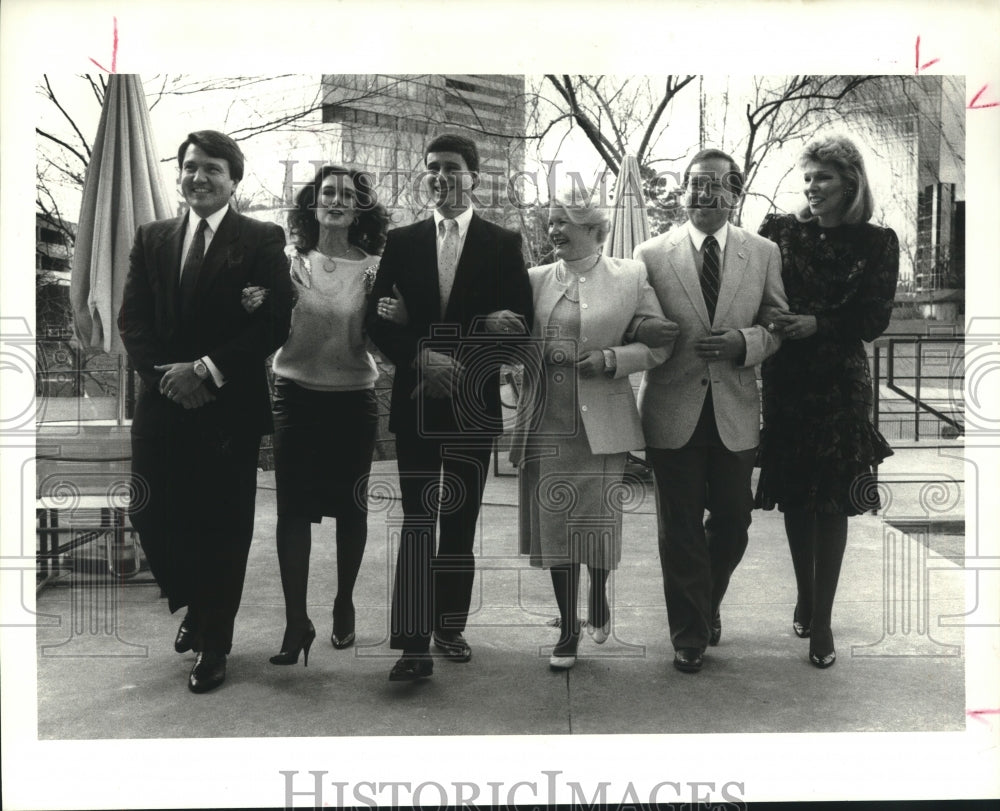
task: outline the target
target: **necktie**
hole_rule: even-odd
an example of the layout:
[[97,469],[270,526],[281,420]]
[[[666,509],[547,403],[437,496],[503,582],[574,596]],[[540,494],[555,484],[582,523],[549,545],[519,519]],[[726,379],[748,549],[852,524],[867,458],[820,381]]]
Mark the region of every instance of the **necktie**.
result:
[[449,300],[454,281],[458,259],[458,243],[459,239],[456,219],[444,219],[440,225],[444,235],[439,257],[439,283],[441,302],[441,312],[443,317]]
[[720,282],[720,269],[719,246],[714,236],[707,236],[704,241],[703,248],[703,258],[700,282],[709,317],[710,322],[714,320],[715,311],[718,297]]
[[190,302],[204,258],[205,250],[205,232],[207,225],[207,220],[201,219],[186,256],[182,270],[180,286],[181,306],[182,311]]

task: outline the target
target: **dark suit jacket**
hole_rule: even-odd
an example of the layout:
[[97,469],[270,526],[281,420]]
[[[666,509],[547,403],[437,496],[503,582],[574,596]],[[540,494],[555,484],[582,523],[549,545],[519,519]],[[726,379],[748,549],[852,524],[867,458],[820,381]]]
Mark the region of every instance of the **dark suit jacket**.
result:
[[[525,317],[530,332],[533,312],[532,294],[521,250],[521,235],[486,221],[474,213],[469,226],[446,312],[441,318],[435,225],[431,218],[390,231],[368,307],[366,325],[373,342],[395,365],[389,430],[445,435],[456,434],[491,436],[502,432],[498,372],[501,361],[511,358],[509,349],[517,344],[518,337],[486,334],[481,320],[491,312],[508,309]],[[421,346],[454,355],[467,369],[463,384],[454,399],[410,398],[419,380],[413,363]],[[393,284],[399,289],[409,313],[409,325],[398,326],[377,317],[377,299],[392,295]]]
[[[143,385],[136,406],[132,429],[135,436],[162,436],[196,427],[226,436],[268,433],[273,429],[264,360],[286,340],[290,324],[291,288],[283,231],[279,226],[250,219],[230,209],[222,220],[208,250],[190,303],[181,317],[178,299],[182,244],[188,216],[145,224],[137,230],[118,322],[123,341]],[[193,361],[207,354],[227,380],[216,393],[216,401],[189,411],[160,394],[158,386],[162,373],[153,370],[155,365]],[[263,285],[271,292],[263,306],[251,315],[240,306],[241,292],[246,285]]]

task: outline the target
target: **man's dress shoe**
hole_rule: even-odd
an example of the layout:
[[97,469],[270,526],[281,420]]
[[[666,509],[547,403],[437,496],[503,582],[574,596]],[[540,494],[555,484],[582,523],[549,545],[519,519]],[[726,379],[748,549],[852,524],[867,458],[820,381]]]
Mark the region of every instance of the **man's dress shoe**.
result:
[[174,647],[176,652],[180,653],[184,653],[192,650],[193,643],[195,634],[187,618],[180,624],[175,640]]
[[431,676],[433,672],[433,660],[429,654],[404,654],[395,664],[389,674],[389,681],[413,681]]
[[459,662],[468,662],[471,658],[471,648],[460,632],[436,631],[433,635],[433,640],[436,648],[443,653],[445,657],[452,661]]
[[721,638],[722,628],[721,615],[717,613],[713,618],[710,631],[709,644],[711,646],[717,646]]
[[703,656],[701,650],[697,648],[681,648],[677,650],[676,649],[673,664],[679,671],[691,673],[698,672],[702,668],[703,662]]
[[199,652],[194,666],[189,677],[189,689],[195,693],[204,693],[216,688],[224,682],[226,675],[226,654],[211,652]]

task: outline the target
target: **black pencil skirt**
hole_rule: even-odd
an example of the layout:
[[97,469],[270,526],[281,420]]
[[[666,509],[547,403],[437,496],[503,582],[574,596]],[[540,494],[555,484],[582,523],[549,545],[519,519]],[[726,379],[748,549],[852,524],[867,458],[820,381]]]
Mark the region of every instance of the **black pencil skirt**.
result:
[[319,391],[304,388],[289,380],[277,378],[273,406],[275,427],[274,442],[278,515],[307,516],[312,523],[319,523],[324,516],[345,518],[367,513],[367,487],[375,445],[378,416],[374,389],[350,391]]

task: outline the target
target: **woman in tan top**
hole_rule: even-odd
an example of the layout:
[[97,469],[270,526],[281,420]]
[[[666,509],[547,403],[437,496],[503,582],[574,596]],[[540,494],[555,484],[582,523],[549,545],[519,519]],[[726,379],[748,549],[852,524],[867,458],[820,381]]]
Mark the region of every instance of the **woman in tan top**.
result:
[[[370,176],[362,171],[325,165],[298,195],[288,223],[298,242],[290,248],[291,274],[297,296],[289,338],[275,356],[274,449],[278,509],[277,550],[286,610],[286,627],[280,652],[269,660],[276,665],[296,664],[301,650],[306,658],[316,633],[306,609],[312,523],[320,523],[324,516],[337,518],[337,592],[333,607],[332,645],[339,649],[352,645],[356,637],[353,591],[365,548],[367,529],[367,482],[375,445],[377,410],[374,387],[378,372],[363,330],[366,296],[385,242],[388,219],[385,208],[376,202]],[[268,291],[246,290],[244,305],[249,309],[261,301]]]

